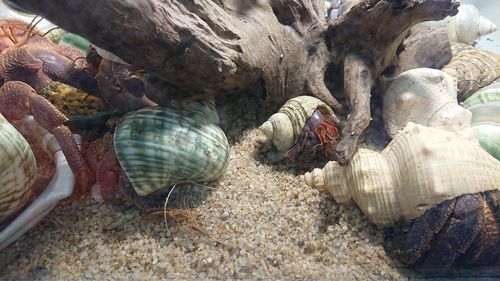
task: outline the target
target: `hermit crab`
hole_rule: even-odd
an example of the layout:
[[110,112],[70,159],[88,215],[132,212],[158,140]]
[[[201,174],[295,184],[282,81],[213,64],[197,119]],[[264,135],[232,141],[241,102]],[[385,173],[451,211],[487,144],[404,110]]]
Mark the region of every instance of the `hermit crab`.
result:
[[316,158],[325,157],[330,160],[334,160],[334,149],[339,137],[338,122],[335,121],[328,108],[320,105],[306,121],[302,130],[302,131],[294,145],[285,153],[285,162],[297,162],[299,168],[308,169],[312,161]]
[[73,172],[77,175],[80,191],[84,191],[92,181],[92,176],[74,140],[71,132],[65,125],[67,118],[45,99],[36,93],[53,81],[59,81],[76,87],[91,93],[97,93],[97,85],[92,70],[80,51],[68,46],[59,46],[35,31],[34,26],[22,25],[18,21],[4,20],[2,24],[3,35],[8,37],[13,43],[0,52],[0,80],[2,85],[0,89],[0,111],[9,121],[22,119],[26,115],[32,115],[37,122],[55,136],[61,145],[61,149],[67,157]]
[[319,99],[309,96],[299,96],[289,100],[274,114],[258,128],[265,134],[267,141],[271,142],[280,151],[286,151],[285,156],[285,161],[290,162],[296,162],[300,168],[308,169],[313,159],[320,157],[325,157],[329,159],[333,159],[333,152],[339,136],[339,127],[340,121],[335,115],[331,108]]
[[422,262],[424,267],[429,265],[447,269],[456,261],[464,260],[474,264],[491,265],[499,265],[498,246],[500,239],[499,187],[500,179],[500,162],[483,150],[479,145],[451,132],[415,124],[410,122],[391,142],[381,153],[361,147],[347,166],[340,166],[337,162],[331,161],[322,169],[316,169],[303,176],[304,181],[309,185],[329,192],[338,203],[355,202],[371,221],[381,227],[399,227],[402,222],[411,225],[410,230],[396,238],[399,248],[399,258],[404,264],[413,265]]
[[129,182],[138,196],[143,196],[173,185],[184,183],[203,183],[218,179],[225,171],[229,158],[229,145],[225,134],[217,125],[219,121],[214,102],[194,102],[185,107],[178,109],[163,107],[158,107],[145,108],[129,113],[119,120],[115,129],[114,135],[108,134],[92,143],[87,145],[84,149],[86,157],[92,168],[96,173],[96,179],[100,189],[100,195],[104,198],[110,198],[116,186],[123,187]]
[[403,223],[392,229],[387,231],[386,243],[390,243],[389,250],[394,253],[403,264],[417,268],[425,273],[440,273],[445,272],[454,264],[473,266],[500,266],[500,190],[494,190],[471,194],[466,194],[444,201],[428,211],[410,223]]

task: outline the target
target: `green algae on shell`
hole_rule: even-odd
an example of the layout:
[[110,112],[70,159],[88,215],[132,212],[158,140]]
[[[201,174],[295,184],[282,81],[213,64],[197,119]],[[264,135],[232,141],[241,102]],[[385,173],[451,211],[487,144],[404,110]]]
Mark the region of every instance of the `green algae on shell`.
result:
[[0,222],[24,206],[31,194],[31,188],[36,177],[37,171],[36,161],[33,153],[28,143],[22,135],[0,114],[0,206]]
[[216,179],[224,174],[229,160],[229,144],[223,131],[215,124],[219,121],[214,102],[193,102],[187,107],[180,109],[161,107],[144,108],[128,114],[121,119],[117,126],[114,137],[114,145],[116,154],[120,164],[135,190],[139,195],[143,196],[168,186],[186,182],[208,182]]

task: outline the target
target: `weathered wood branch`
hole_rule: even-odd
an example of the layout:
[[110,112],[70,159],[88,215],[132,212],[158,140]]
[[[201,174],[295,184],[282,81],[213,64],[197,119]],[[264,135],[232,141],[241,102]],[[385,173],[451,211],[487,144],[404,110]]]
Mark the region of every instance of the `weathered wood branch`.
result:
[[457,13],[459,3],[454,1],[438,0],[419,1],[421,0],[391,1],[379,0],[359,3],[346,14],[336,19],[330,24],[326,33],[331,53],[331,61],[336,67],[340,75],[344,70],[344,94],[348,99],[351,113],[348,118],[346,123],[342,130],[341,139],[336,149],[337,159],[341,164],[346,164],[354,154],[358,138],[370,123],[370,91],[375,79],[389,66],[394,62],[397,50],[410,28],[417,23],[427,20],[437,20]]
[[191,97],[205,97],[225,93],[252,89],[263,95],[264,103],[278,105],[293,96],[309,94],[319,97],[340,113],[343,108],[325,84],[325,73],[329,68],[342,78],[335,89],[340,89],[335,96],[346,96],[351,113],[347,119],[337,151],[340,162],[348,162],[355,150],[357,139],[370,121],[369,107],[370,91],[373,82],[395,58],[397,48],[412,25],[425,20],[439,20],[456,13],[459,3],[455,0],[366,0],[352,8],[349,12],[330,23],[326,23],[323,16],[323,0],[271,0],[267,3],[255,5],[250,4],[263,1],[233,0],[188,0],[184,1],[164,0],[101,0],[90,5],[84,0],[14,0],[20,5],[47,18],[63,28],[86,37],[97,45],[114,53],[133,65],[144,68],[159,75],[175,92],[170,91],[164,98],[156,96],[154,100],[162,104],[169,102],[172,96]]

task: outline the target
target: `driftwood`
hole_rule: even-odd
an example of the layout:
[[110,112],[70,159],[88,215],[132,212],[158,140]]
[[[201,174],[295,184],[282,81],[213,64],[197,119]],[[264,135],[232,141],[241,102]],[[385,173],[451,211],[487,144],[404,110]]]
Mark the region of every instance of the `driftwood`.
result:
[[[262,97],[263,105],[279,106],[287,99],[298,95],[309,94],[317,97],[330,104],[337,113],[348,113],[336,151],[339,162],[346,163],[354,153],[358,137],[370,123],[370,93],[373,82],[393,61],[398,47],[411,27],[416,23],[427,20],[440,20],[447,16],[456,14],[459,3],[455,0],[366,0],[356,5],[346,14],[330,22],[324,21],[323,0],[273,0],[269,1],[231,0],[187,0],[183,1],[165,0],[104,0],[89,2],[85,0],[13,0],[19,5],[50,20],[65,29],[83,36],[99,46],[114,53],[129,63],[155,73],[164,80],[170,90],[167,95],[154,98],[161,104],[170,103],[172,98],[200,98],[233,92],[252,91]],[[348,111],[339,103],[335,97],[347,98]],[[333,86],[327,87],[324,80],[329,80]]]
[[452,51],[450,42],[448,36],[447,29],[444,27],[435,28],[423,25],[413,27],[409,35],[398,48],[397,62],[394,68],[390,71],[386,70],[386,75],[392,76],[396,76],[408,70],[419,68],[425,68],[440,69],[452,60]]

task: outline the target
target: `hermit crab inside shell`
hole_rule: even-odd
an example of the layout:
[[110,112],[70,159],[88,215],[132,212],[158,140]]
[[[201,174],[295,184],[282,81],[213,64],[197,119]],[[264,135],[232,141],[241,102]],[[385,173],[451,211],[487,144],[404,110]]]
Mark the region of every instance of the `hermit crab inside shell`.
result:
[[340,121],[335,115],[331,108],[319,99],[309,96],[299,96],[289,100],[274,114],[258,128],[266,135],[267,140],[272,142],[279,151],[286,151],[285,156],[285,160],[289,163],[296,162],[299,167],[307,169],[313,160],[319,157],[324,157],[333,160],[333,152],[339,137],[340,126]]
[[[97,171],[97,181],[101,186],[103,192],[109,192],[118,181],[118,174],[123,171],[137,194],[142,196],[173,185],[183,183],[205,183],[219,178],[225,171],[229,158],[229,144],[223,131],[217,126],[218,116],[213,102],[193,102],[186,107],[177,109],[164,107],[145,108],[125,115],[118,123],[113,138],[111,147],[104,148],[107,157],[96,155],[100,152],[95,150],[99,145],[91,145],[86,157]],[[114,150],[116,157],[107,153]],[[119,162],[120,168],[110,162]]]

